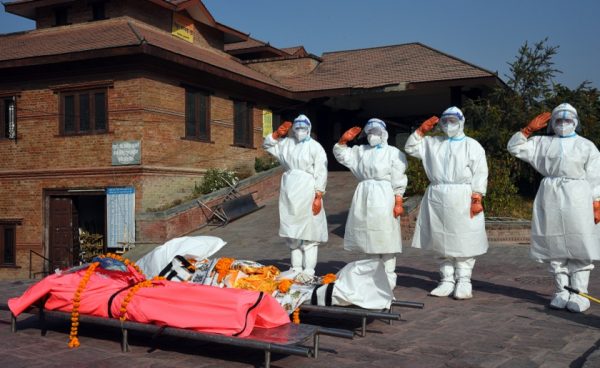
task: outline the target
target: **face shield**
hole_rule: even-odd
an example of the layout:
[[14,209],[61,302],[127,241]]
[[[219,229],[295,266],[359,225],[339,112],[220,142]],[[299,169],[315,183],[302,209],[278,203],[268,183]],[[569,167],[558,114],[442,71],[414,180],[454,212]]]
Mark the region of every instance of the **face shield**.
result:
[[462,113],[457,107],[452,107],[444,111],[440,119],[440,127],[443,132],[450,138],[458,136],[462,134],[464,127],[464,117]]
[[576,110],[572,106],[568,104],[561,104],[552,112],[551,123],[551,127],[555,134],[559,136],[564,137],[572,136],[575,132],[578,125],[578,118]]
[[386,142],[387,142],[387,132],[385,123],[379,119],[373,118],[368,121],[363,130],[363,136],[366,135],[368,143],[372,147],[377,147]]
[[302,142],[309,139],[310,136],[311,126],[310,120],[304,115],[299,115],[294,121],[292,127],[292,131],[294,136],[298,142]]

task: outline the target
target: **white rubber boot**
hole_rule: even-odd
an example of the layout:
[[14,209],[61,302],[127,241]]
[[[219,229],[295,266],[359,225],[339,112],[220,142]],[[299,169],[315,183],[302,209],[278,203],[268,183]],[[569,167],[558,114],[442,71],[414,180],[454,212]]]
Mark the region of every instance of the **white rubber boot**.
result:
[[453,292],[455,287],[454,270],[453,260],[449,259],[444,259],[440,265],[440,271],[441,279],[437,287],[430,292],[429,295],[434,296],[440,297],[444,297],[449,296]]
[[[588,287],[590,272],[594,267],[593,263],[582,267],[575,262],[575,269],[571,273],[570,282],[571,280],[571,287],[583,293],[588,294]],[[583,312],[590,308],[590,300],[577,294],[571,294],[569,300],[566,305],[566,307],[569,311],[578,313]],[[569,264],[571,267],[571,260]]]
[[395,271],[396,267],[396,258],[395,254],[381,254],[381,260],[383,261],[387,277],[391,288],[392,294],[396,286],[397,276]]
[[291,250],[291,266],[289,270],[281,273],[278,277],[280,279],[286,278],[293,279],[302,272],[303,257],[303,253],[300,248],[301,242],[300,240],[292,239],[287,238],[286,242]]
[[454,298],[459,300],[470,299],[473,297],[472,292],[472,287],[471,280],[472,270],[474,266],[475,262],[475,258],[456,258],[455,265],[455,270],[456,286],[454,292]]
[[569,301],[570,295],[569,291],[565,290],[564,287],[569,285],[569,280],[568,269],[566,265],[566,260],[559,260],[555,261],[550,261],[550,271],[554,276],[555,288],[555,292],[553,297],[550,303],[550,307],[556,309],[564,309]]
[[296,279],[297,280],[304,283],[308,283],[314,279],[316,264],[317,266],[318,254],[318,243],[314,242],[302,245],[303,258],[302,273],[297,276]]

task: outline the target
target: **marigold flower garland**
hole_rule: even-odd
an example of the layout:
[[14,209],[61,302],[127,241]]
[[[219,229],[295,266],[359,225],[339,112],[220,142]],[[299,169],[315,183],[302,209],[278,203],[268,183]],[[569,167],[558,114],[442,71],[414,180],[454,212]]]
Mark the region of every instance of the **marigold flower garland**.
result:
[[292,315],[292,322],[295,324],[300,324],[300,320],[299,316],[300,312],[300,308],[299,307],[295,309]]
[[330,273],[323,276],[322,283],[324,284],[328,284],[336,281],[337,277],[335,274]]
[[130,302],[136,292],[142,288],[147,287],[153,287],[153,281],[165,280],[165,277],[156,276],[151,280],[146,280],[136,284],[131,288],[126,296],[122,302],[120,309],[120,313],[121,313],[119,318],[121,322],[126,321],[127,317],[127,306]]
[[218,275],[217,282],[221,283],[223,279],[228,273],[235,259],[231,258],[227,258],[223,257],[222,259],[221,257],[215,266],[215,269]]
[[73,298],[73,306],[71,314],[71,329],[70,333],[68,346],[71,348],[75,348],[80,346],[78,338],[79,314],[79,310],[81,295],[88,283],[91,276],[99,265],[99,262],[94,262],[89,266],[80,282],[76,291]]

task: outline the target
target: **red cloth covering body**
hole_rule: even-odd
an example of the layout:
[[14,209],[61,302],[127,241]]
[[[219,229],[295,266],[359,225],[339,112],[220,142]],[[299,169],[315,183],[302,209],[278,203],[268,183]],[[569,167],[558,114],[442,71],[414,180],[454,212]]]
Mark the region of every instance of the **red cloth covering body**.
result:
[[[190,329],[198,331],[243,337],[249,335],[254,327],[271,328],[290,323],[288,315],[271,295],[240,289],[224,289],[215,287],[161,280],[153,282],[153,287],[145,287],[138,290],[127,305],[127,320],[145,323]],[[108,271],[97,267],[81,294],[79,312],[82,315],[109,317],[109,299],[114,295],[110,308],[113,318],[119,318],[122,303],[132,285],[145,279],[134,272]],[[8,304],[11,311],[16,317],[41,298],[48,296],[44,309],[71,312],[73,305],[73,297],[86,269],[72,273],[51,275],[32,286],[20,297],[9,299]]]

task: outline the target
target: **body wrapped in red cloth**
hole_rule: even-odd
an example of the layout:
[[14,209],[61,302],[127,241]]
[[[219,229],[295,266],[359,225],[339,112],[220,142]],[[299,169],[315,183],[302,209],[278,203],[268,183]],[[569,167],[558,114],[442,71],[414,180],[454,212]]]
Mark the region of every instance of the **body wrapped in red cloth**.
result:
[[[152,282],[152,287],[140,288],[126,305],[126,318],[131,321],[189,329],[204,332],[236,336],[248,336],[254,327],[271,328],[290,323],[287,313],[275,300],[271,295],[239,289],[224,289],[208,286],[158,280]],[[130,268],[132,272],[112,271],[99,268],[91,276],[85,288],[80,294],[79,314],[86,315],[121,318],[121,308],[130,288],[145,279]],[[11,312],[17,316],[41,298],[48,297],[44,307],[48,310],[71,312],[73,308],[73,298],[86,269],[70,273],[50,275],[31,287],[21,296],[8,301]]]

